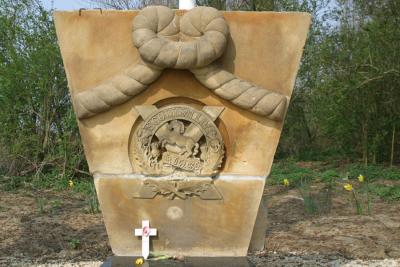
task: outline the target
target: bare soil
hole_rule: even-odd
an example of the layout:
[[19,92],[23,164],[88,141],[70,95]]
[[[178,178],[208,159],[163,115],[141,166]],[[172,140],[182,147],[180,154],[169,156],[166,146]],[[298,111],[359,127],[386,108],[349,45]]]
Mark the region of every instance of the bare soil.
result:
[[50,191],[30,192],[20,192],[11,193],[7,192],[0,192],[0,223],[1,227],[0,238],[0,258],[15,258],[23,260],[27,259],[36,262],[45,262],[62,259],[66,261],[79,261],[105,259],[111,252],[101,214],[91,214],[87,212],[87,203],[83,198],[72,196],[68,193],[58,193]]
[[[265,191],[269,218],[266,240],[266,250],[250,257],[259,266],[339,266],[349,263],[349,259],[361,259],[366,260],[400,258],[400,202],[386,202],[376,198],[372,204],[373,211],[372,216],[356,216],[355,207],[351,203],[348,192],[335,192],[328,214],[309,215],[305,212],[304,203],[297,189],[288,190],[282,186],[271,186]],[[67,192],[41,191],[20,191],[16,192],[0,192],[0,266],[28,266],[35,263],[63,262],[59,265],[82,262],[93,262],[88,265],[79,264],[76,266],[96,266],[112,254],[109,245],[101,214],[90,214],[87,210],[88,205],[84,198]],[[394,261],[392,266],[398,266],[399,261]]]
[[[335,189],[329,209],[326,214],[310,215],[305,212],[303,199],[297,189],[288,190],[281,186],[268,187],[266,191],[269,222],[266,240],[266,251],[287,254],[331,254],[341,255],[346,258],[369,259],[400,258],[400,202],[386,202],[375,197],[372,201],[372,216],[357,215],[355,205],[350,192],[343,191],[340,187]],[[367,214],[366,207],[363,214]],[[313,185],[317,187],[322,185]]]

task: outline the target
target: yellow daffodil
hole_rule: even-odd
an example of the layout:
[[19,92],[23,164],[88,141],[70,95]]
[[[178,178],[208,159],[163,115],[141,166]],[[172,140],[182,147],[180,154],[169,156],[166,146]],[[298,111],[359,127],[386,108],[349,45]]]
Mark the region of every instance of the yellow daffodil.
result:
[[288,179],[286,177],[283,181],[283,185],[287,187],[291,184],[290,183]]
[[359,182],[362,183],[365,181],[365,178],[361,173],[358,177]]
[[138,258],[135,260],[135,264],[138,265],[142,265],[144,262],[143,258]]
[[73,188],[72,187],[74,186],[74,182],[71,180],[69,180],[68,183],[69,187]]
[[345,186],[343,186],[345,190],[350,191],[354,190],[353,189],[353,186],[351,184],[347,183],[345,184],[343,185]]

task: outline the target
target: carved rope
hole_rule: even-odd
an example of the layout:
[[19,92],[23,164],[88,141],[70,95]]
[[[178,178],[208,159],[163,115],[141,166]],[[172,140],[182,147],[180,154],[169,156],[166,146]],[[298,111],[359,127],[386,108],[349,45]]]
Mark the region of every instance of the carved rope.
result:
[[167,68],[182,69],[189,69],[201,83],[219,96],[242,108],[277,121],[282,120],[285,114],[287,105],[287,97],[278,93],[262,88],[243,80],[224,70],[214,62],[222,55],[226,47],[229,30],[221,12],[211,7],[197,7],[191,10],[181,17],[175,15],[175,11],[163,6],[152,6],[142,9],[133,21],[133,41],[141,56],[142,62],[127,69],[123,73],[92,89],[77,94],[75,101],[76,112],[79,119],[87,118],[108,110],[127,101],[144,90],[161,75],[163,69]]
[[164,6],[153,6],[145,8],[135,17],[133,25],[133,38],[134,44],[139,51],[142,59],[146,62],[164,68],[187,69],[204,67],[211,63],[221,56],[225,49],[229,32],[228,27],[221,12],[211,7],[201,7],[195,8],[190,11],[181,18],[175,15],[174,11]]
[[84,91],[76,95],[75,102],[75,107],[78,118],[81,119],[88,118],[105,111],[109,110],[114,106],[119,105],[129,100],[144,90],[161,75],[162,71],[161,69],[149,66],[145,64],[139,64],[130,67],[121,74],[115,76],[108,81],[90,90]]
[[192,69],[190,70],[195,76],[198,81],[206,87],[222,98],[225,99],[242,108],[257,114],[268,117],[270,119],[279,121],[284,117],[287,105],[287,98],[281,94],[261,88],[249,82],[240,79],[231,73],[222,69],[217,64],[212,64],[208,66],[200,69]]

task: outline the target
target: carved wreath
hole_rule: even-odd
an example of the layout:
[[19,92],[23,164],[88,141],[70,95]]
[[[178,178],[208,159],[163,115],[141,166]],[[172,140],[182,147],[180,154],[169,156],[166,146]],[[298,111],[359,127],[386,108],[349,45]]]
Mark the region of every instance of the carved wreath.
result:
[[287,103],[287,97],[278,93],[257,86],[247,81],[242,80],[234,75],[222,69],[215,61],[222,55],[226,48],[229,31],[228,26],[221,12],[211,7],[196,7],[180,17],[176,15],[174,11],[164,6],[150,6],[140,11],[133,21],[133,41],[140,54],[141,62],[128,68],[118,75],[90,90],[84,91],[76,95],[75,102],[76,113],[79,119],[88,118],[110,109],[127,101],[144,90],[159,77],[165,68],[184,69],[189,69],[199,82],[219,96],[244,109],[277,121],[282,120],[286,111]]

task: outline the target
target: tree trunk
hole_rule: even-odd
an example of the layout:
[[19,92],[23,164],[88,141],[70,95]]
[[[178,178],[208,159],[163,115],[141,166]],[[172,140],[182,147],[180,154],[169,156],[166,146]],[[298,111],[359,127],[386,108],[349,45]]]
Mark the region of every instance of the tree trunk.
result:
[[394,122],[393,124],[392,131],[392,135],[391,150],[390,163],[390,167],[393,167],[394,155],[395,139],[395,134],[396,128]]
[[251,3],[251,10],[253,11],[257,11],[256,0],[252,0]]
[[368,132],[367,127],[365,123],[363,123],[362,126],[362,149],[364,166],[367,167],[368,165]]

